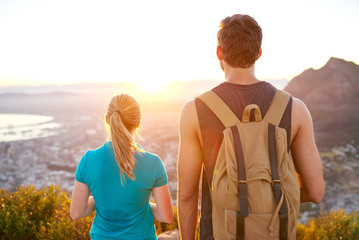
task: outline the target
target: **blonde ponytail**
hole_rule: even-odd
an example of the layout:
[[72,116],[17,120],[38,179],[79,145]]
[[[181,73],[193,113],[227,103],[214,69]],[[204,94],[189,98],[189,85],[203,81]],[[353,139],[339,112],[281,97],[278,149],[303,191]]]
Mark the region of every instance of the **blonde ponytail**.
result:
[[111,138],[116,160],[117,163],[120,169],[121,182],[123,185],[123,181],[125,174],[130,178],[134,179],[133,169],[135,169],[135,164],[134,151],[142,151],[137,145],[133,137],[133,133],[138,126],[140,122],[141,116],[140,106],[134,98],[130,96],[125,94],[114,96],[111,100],[107,110],[106,117],[106,121],[109,125],[110,136]]

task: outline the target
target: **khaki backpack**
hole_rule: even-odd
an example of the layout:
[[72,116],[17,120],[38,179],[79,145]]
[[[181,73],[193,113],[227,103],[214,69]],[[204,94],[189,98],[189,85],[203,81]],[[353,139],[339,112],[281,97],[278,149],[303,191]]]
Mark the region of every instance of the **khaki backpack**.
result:
[[[290,98],[290,94],[277,90],[276,94],[263,120],[259,107],[252,103],[243,110],[242,123],[223,101],[212,91],[207,92],[199,97],[214,113],[225,126],[223,142],[220,147],[215,166],[211,186],[212,210],[212,219],[214,238],[218,240],[244,239],[248,240],[277,239],[296,239],[296,228],[300,205],[300,193],[299,184],[293,162],[287,150],[287,135],[285,129],[278,127]],[[253,109],[256,121],[250,122],[250,114]]]

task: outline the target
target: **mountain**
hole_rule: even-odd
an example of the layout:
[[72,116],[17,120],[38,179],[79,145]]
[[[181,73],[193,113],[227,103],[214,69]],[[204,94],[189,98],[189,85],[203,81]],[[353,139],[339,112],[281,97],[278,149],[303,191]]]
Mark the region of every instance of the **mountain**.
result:
[[299,98],[305,103],[312,114],[317,141],[321,146],[331,146],[352,141],[359,143],[359,66],[352,62],[346,61],[342,59],[332,57],[323,67],[317,70],[311,69],[306,70],[301,74],[292,79],[284,89],[295,97]]

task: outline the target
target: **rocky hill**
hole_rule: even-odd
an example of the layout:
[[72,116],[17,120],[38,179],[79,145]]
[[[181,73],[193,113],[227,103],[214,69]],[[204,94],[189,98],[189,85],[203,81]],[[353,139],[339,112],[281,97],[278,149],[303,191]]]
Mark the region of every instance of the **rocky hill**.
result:
[[319,146],[325,147],[329,147],[343,143],[354,142],[359,144],[359,65],[356,65],[355,63],[332,57],[323,67],[317,70],[311,69],[306,70],[301,74],[291,80],[284,90],[290,93],[295,97],[299,98],[304,101],[312,114],[317,141]]

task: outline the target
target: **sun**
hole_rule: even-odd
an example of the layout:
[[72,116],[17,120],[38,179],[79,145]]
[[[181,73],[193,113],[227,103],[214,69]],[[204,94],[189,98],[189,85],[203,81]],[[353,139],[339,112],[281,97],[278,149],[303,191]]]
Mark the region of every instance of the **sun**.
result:
[[146,80],[148,81],[143,81],[137,82],[137,83],[142,91],[143,91],[150,94],[158,93],[162,91],[168,83],[164,81]]

